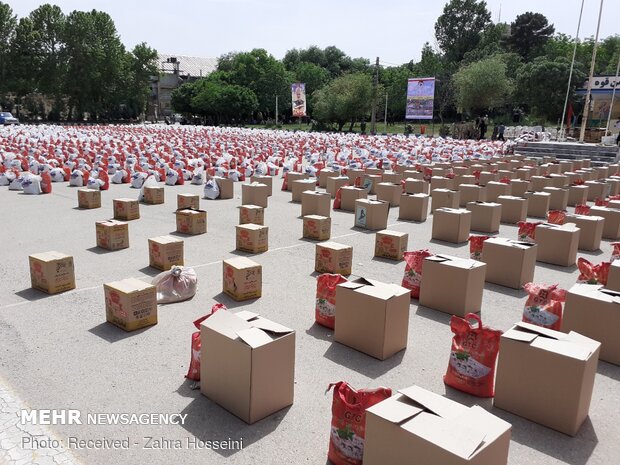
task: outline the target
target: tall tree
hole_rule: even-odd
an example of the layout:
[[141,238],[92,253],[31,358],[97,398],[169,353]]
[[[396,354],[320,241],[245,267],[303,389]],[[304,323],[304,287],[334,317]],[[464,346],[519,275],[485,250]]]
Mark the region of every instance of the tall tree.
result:
[[29,14],[35,33],[35,37],[33,45],[39,58],[39,68],[35,70],[38,89],[41,93],[59,97],[65,72],[64,65],[64,44],[62,40],[65,22],[65,16],[59,7],[48,4],[44,4]]
[[157,51],[142,42],[134,47],[131,53],[126,54],[126,66],[125,77],[127,84],[125,88],[126,92],[125,103],[128,109],[128,116],[134,118],[138,117],[145,112],[150,92],[150,81],[152,76],[156,76],[158,73],[156,62],[158,56]]
[[11,90],[17,98],[17,104],[22,103],[23,98],[37,90],[37,86],[36,73],[32,72],[40,67],[40,61],[35,47],[36,35],[32,20],[27,17],[19,19],[11,44],[11,49],[9,56],[11,67],[11,72],[7,79]]
[[7,3],[0,2],[0,106],[7,104],[6,95],[9,90],[8,75],[9,77],[11,43],[12,43],[17,25],[17,18],[13,13],[12,9]]
[[463,111],[484,112],[503,106],[512,90],[512,84],[506,74],[506,64],[498,57],[491,57],[462,67],[454,76],[457,104]]
[[530,60],[542,54],[544,45],[552,36],[555,31],[554,25],[548,23],[548,19],[540,13],[526,12],[516,17],[515,21],[510,25],[510,35],[506,38],[506,42],[510,50],[520,55],[526,60]]
[[485,1],[469,0],[451,0],[445,6],[435,25],[435,36],[448,61],[459,63],[467,52],[476,48],[482,38],[482,32],[491,24],[491,14],[488,10]]

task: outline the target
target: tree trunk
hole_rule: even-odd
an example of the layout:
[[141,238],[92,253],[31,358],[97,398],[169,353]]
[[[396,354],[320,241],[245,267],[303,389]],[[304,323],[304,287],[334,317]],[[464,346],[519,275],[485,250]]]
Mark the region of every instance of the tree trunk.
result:
[[341,132],[344,126],[344,124],[347,122],[338,122],[338,131]]
[[350,133],[353,132],[353,128],[356,122],[356,121],[357,120],[353,119],[350,124],[349,131]]

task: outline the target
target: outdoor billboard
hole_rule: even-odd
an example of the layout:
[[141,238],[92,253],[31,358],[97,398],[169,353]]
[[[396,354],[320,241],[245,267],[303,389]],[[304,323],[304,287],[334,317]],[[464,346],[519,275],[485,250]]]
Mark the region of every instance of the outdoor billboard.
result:
[[294,83],[291,85],[292,99],[292,117],[302,117],[306,116],[306,102],[305,83]]
[[435,85],[435,77],[429,77],[427,78],[413,78],[408,80],[407,93],[406,119],[429,120],[433,118],[434,97]]

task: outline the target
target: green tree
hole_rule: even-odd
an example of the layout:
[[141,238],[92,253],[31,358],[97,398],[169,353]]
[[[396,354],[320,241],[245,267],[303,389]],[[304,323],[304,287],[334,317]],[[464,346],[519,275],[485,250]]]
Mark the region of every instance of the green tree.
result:
[[326,69],[312,63],[306,62],[301,62],[296,67],[294,71],[295,80],[306,84],[307,106],[307,110],[308,114],[312,115],[313,103],[312,94],[314,91],[322,89],[330,79],[330,74]]
[[491,24],[491,15],[487,8],[485,1],[467,0],[451,0],[445,6],[435,25],[435,32],[436,38],[448,61],[457,63],[461,61],[466,53],[476,48],[480,42],[483,31]]
[[482,112],[487,111],[501,107],[505,104],[513,86],[506,73],[506,64],[498,57],[491,57],[462,67],[453,77],[455,87],[457,106],[465,111]]
[[185,83],[173,91],[171,95],[171,104],[174,111],[188,116],[194,113],[194,108],[192,105],[192,101],[198,92],[197,83]]
[[11,43],[12,43],[17,25],[17,18],[13,13],[12,9],[7,3],[0,2],[0,105],[6,106],[6,95],[9,90],[9,84],[8,80],[10,67],[11,67],[10,60]]
[[191,103],[194,113],[207,117],[211,117],[216,124],[248,119],[258,107],[258,100],[254,92],[245,87],[227,83],[217,78],[207,78],[200,81],[196,84],[196,94],[192,99]]
[[128,109],[128,116],[134,118],[138,117],[145,112],[150,92],[150,85],[151,77],[158,74],[156,62],[158,56],[157,51],[142,42],[134,47],[131,53],[127,53],[125,58],[126,62],[126,69],[124,75],[126,81],[125,94],[125,103]]
[[36,39],[36,35],[32,21],[29,17],[25,18],[20,18],[11,42],[11,49],[9,56],[11,67],[11,72],[8,81],[9,88],[16,96],[16,103],[22,103],[23,98],[37,90],[36,73],[32,72],[40,67],[40,63],[38,55],[34,45]]
[[[391,121],[404,119],[406,109],[407,85],[408,80],[411,76],[411,72],[408,65],[402,65],[398,67],[392,67],[381,69],[379,80],[388,96],[388,120]],[[381,101],[384,102],[385,94]]]
[[515,21],[510,25],[510,34],[506,39],[509,50],[520,55],[526,60],[530,60],[542,54],[545,43],[548,41],[555,31],[554,25],[548,23],[548,19],[541,13],[526,12],[516,17]]

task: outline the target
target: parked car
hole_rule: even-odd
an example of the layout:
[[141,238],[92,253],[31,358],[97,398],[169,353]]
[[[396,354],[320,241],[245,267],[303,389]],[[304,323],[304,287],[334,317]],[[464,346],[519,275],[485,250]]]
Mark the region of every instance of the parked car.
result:
[[13,116],[10,112],[0,112],[0,124],[4,125],[15,124],[19,124],[19,120]]

